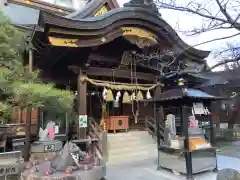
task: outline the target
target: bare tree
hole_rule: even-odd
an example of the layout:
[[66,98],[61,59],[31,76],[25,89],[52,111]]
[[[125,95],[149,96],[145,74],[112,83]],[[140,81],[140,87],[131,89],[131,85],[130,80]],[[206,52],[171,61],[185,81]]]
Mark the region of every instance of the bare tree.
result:
[[[168,9],[196,15],[202,18],[202,22],[201,27],[195,27],[187,31],[184,31],[185,35],[198,35],[202,33],[218,30],[230,30],[235,33],[230,33],[221,37],[205,41],[199,44],[194,45],[196,46],[216,41],[225,40],[232,38],[239,38],[240,32],[240,0],[187,0],[183,1],[171,0],[155,0],[157,6],[160,10],[164,8],[164,9]],[[224,56],[223,60],[210,68],[212,69],[225,64],[236,62],[240,61],[240,54],[235,52],[239,52],[240,46],[239,44],[234,46],[230,46],[218,55],[228,54],[230,56]]]

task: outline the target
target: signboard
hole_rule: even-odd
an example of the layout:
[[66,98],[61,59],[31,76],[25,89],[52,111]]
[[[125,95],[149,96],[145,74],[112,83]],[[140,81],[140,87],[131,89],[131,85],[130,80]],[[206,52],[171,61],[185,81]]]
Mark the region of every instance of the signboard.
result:
[[79,115],[79,128],[87,128],[88,126],[88,119],[87,115]]
[[44,152],[54,152],[55,150],[55,145],[54,144],[50,144],[48,145],[44,145]]
[[14,151],[21,151],[22,154],[24,154],[24,150],[25,146],[24,148],[25,142],[25,138],[21,138],[17,139],[12,139],[12,146]]
[[71,155],[75,162],[80,163],[78,162],[83,162],[84,160],[84,156],[79,154],[80,153],[71,153]]
[[55,124],[54,129],[55,134],[58,134],[59,132],[59,127],[60,126],[56,125]]
[[200,114],[198,115],[205,114],[204,112],[204,108],[203,103],[193,103],[193,106],[194,114]]
[[17,174],[18,174],[19,170],[18,171],[19,167],[18,166],[15,166],[11,167],[0,167],[0,176],[12,175]]
[[21,152],[19,151],[12,151],[14,152],[10,152],[0,153],[0,176],[4,176],[17,174],[21,173],[19,172],[21,157]]
[[21,142],[13,142],[13,146],[24,146],[25,142],[23,141],[19,141]]

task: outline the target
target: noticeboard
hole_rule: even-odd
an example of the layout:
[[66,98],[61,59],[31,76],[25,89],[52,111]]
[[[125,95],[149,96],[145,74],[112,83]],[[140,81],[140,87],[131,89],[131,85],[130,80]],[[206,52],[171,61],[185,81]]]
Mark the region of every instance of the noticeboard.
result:
[[13,175],[21,173],[19,172],[21,159],[21,152],[19,151],[14,151],[10,152],[0,153],[0,176]]
[[88,119],[87,115],[79,115],[79,128],[87,128],[88,124]]

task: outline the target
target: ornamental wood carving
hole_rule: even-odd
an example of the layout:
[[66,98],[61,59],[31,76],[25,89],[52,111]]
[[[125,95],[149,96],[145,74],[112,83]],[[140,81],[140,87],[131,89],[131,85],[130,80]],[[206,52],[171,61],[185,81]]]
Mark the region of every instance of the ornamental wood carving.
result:
[[101,7],[101,9],[97,11],[95,15],[93,16],[100,16],[109,11],[107,7],[106,6],[102,6],[104,7]]
[[136,36],[140,38],[145,38],[150,40],[154,42],[158,42],[157,39],[158,39],[156,35],[155,35],[149,31],[142,29],[134,27],[121,27],[123,28],[119,28],[123,31],[123,36]]
[[76,44],[78,40],[79,39],[74,39],[60,38],[52,37],[48,37],[49,42],[54,46],[58,46],[71,47],[78,47],[78,45]]

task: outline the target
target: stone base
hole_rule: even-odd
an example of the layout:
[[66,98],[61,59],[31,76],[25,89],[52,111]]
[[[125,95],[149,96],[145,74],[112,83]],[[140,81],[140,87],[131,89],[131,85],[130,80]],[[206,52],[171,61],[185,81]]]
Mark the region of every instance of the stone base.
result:
[[39,153],[31,153],[30,160],[31,161],[36,161],[36,160],[40,162],[48,160],[49,161],[50,161],[55,157],[58,152],[61,152],[59,151],[57,152],[53,152]]
[[21,180],[47,180],[45,179],[52,180],[80,180],[78,179],[85,180],[99,180],[104,179],[104,178],[106,175],[106,167],[105,163],[99,166],[94,166],[92,169],[88,170],[81,170],[75,171],[71,174],[66,174],[63,172],[57,172],[51,175],[47,176],[45,176],[45,170],[50,166],[50,162],[48,161],[36,166],[38,170],[37,173],[34,169],[34,168],[24,171],[21,175]]
[[62,150],[62,146],[63,146],[61,141],[56,140],[53,140],[49,141],[34,141],[36,142],[32,143],[31,148],[31,153],[44,153],[53,152],[57,152]]

